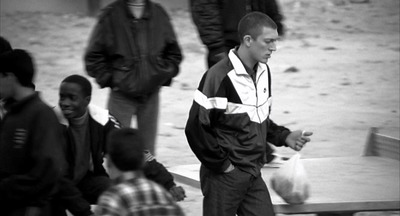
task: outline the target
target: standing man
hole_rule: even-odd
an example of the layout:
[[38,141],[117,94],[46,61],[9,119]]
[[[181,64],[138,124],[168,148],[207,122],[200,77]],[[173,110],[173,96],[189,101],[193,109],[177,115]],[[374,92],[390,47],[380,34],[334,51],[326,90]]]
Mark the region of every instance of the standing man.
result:
[[204,196],[203,205],[203,215],[212,216],[249,216],[274,215],[273,207],[269,193],[260,171],[266,161],[266,155],[272,152],[268,142],[278,146],[288,146],[297,151],[301,150],[305,143],[310,141],[311,132],[293,131],[274,123],[269,117],[271,109],[271,77],[267,62],[276,47],[275,43],[278,38],[277,27],[273,20],[263,13],[257,12],[251,12],[243,17],[238,26],[238,31],[241,42],[239,47],[230,51],[228,56],[213,66],[205,73],[195,94],[185,131],[190,147],[202,164],[200,171],[200,180],[202,192]]
[[0,211],[2,215],[21,216],[29,215],[36,216],[52,216],[50,202],[56,190],[57,183],[62,172],[62,133],[56,116],[52,109],[41,100],[34,89],[33,78],[35,73],[32,57],[24,50],[15,49],[4,53],[0,55],[0,97],[7,101],[7,111],[0,123]]
[[240,19],[246,14],[253,11],[258,11],[267,14],[276,23],[279,36],[284,36],[283,14],[282,15],[278,6],[277,0],[190,0],[190,6],[193,20],[196,26],[203,44],[207,46],[208,52],[207,62],[209,68],[223,58],[228,55],[229,50],[240,44],[240,40],[237,36],[237,27]]
[[122,127],[130,127],[135,115],[138,129],[143,136],[143,142],[147,149],[154,155],[158,124],[159,102],[159,91],[161,87],[170,85],[171,79],[179,73],[179,65],[182,59],[181,51],[168,15],[160,5],[149,0],[117,0],[107,7],[100,16],[99,20],[91,36],[85,55],[85,61],[87,73],[96,79],[101,88],[109,87],[111,90],[108,103],[108,108],[111,114],[115,116],[120,123]]

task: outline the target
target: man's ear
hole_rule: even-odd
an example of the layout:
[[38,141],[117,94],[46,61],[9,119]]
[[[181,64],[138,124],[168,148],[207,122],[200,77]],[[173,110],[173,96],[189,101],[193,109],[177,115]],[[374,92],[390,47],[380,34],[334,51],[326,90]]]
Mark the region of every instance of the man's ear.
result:
[[89,104],[91,100],[91,96],[87,96],[86,98],[85,96],[85,99],[87,103],[88,104]]
[[246,47],[250,47],[252,41],[252,37],[250,35],[246,35],[243,37],[243,41],[246,46]]

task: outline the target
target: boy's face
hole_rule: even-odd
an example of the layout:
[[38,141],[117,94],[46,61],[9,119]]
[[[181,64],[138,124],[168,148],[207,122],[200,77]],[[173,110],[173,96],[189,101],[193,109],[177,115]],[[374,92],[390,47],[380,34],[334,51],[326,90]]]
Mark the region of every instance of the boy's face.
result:
[[16,83],[17,81],[15,76],[11,73],[0,73],[0,98],[9,99],[9,98],[13,98],[15,90]]
[[271,28],[263,27],[261,34],[255,39],[252,38],[250,49],[251,56],[254,60],[258,62],[267,63],[269,58],[270,58],[273,51],[276,51],[276,40],[279,38],[277,30]]
[[69,119],[81,117],[86,111],[90,101],[90,96],[84,96],[84,95],[81,88],[82,87],[75,83],[62,82],[60,86],[59,93],[59,105],[65,118]]

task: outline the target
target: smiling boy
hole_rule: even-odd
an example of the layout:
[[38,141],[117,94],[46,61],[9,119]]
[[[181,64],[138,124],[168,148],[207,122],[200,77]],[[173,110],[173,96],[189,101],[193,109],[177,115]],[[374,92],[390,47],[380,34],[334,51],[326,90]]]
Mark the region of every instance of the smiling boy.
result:
[[[59,94],[59,106],[66,120],[65,125],[65,136],[67,140],[67,144],[64,149],[69,166],[68,173],[68,178],[74,183],[68,187],[72,190],[76,187],[85,199],[65,199],[65,194],[69,194],[70,189],[62,189],[60,196],[64,203],[66,208],[76,213],[88,212],[89,203],[95,204],[100,194],[106,190],[112,182],[103,166],[104,158],[106,151],[106,141],[110,132],[119,129],[119,122],[105,110],[94,106],[90,106],[92,87],[90,83],[85,77],[78,75],[71,75],[63,80],[60,85]],[[154,157],[148,151],[144,151],[146,161],[144,171],[146,177],[164,186],[173,196],[178,201],[183,200],[185,196],[183,188],[175,185],[172,175],[166,170],[164,166],[156,161]]]

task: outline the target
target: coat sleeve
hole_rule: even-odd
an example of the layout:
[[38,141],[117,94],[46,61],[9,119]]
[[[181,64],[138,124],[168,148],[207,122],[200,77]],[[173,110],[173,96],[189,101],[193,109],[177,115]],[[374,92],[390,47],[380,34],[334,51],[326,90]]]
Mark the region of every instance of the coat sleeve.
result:
[[287,145],[285,141],[287,137],[291,132],[289,129],[283,126],[280,126],[273,122],[272,120],[268,119],[267,142],[271,143],[276,146],[287,146]]
[[224,44],[224,36],[222,22],[219,0],[190,0],[190,8],[192,16],[193,21],[198,31],[200,38],[205,46],[206,45],[208,49],[216,53],[220,53],[225,51]]
[[87,72],[89,76],[94,77],[97,82],[101,88],[107,87],[111,87],[112,83],[112,71],[109,67],[107,63],[108,56],[107,51],[107,41],[112,41],[109,35],[110,30],[106,28],[109,25],[108,20],[99,18],[101,19],[98,22],[95,26],[90,36],[88,45],[85,51],[84,58],[85,67]]
[[146,162],[144,166],[144,173],[147,178],[161,185],[167,190],[171,188],[176,185],[173,178],[172,174],[166,169],[164,165],[158,162],[150,152],[146,151],[144,152],[145,156]]
[[[178,75],[179,71],[179,66],[183,58],[180,46],[179,45],[174,29],[170,20],[170,18],[166,11],[161,7],[160,6],[160,10],[164,17],[165,17],[164,21],[167,29],[167,33],[165,36],[165,46],[161,54],[161,57],[164,61],[165,65],[162,66],[162,70],[164,70],[168,73],[172,74],[172,78]],[[167,86],[171,84],[171,79],[165,83],[164,82],[164,86]]]
[[185,131],[186,137],[190,147],[196,156],[204,166],[217,172],[222,172],[228,168],[231,163],[228,158],[228,153],[221,148],[217,140],[217,134],[215,129],[216,119],[219,115],[225,111],[227,102],[226,98],[219,97],[215,97],[213,92],[216,92],[219,87],[217,79],[207,77],[207,72],[203,77],[198,89],[195,93],[194,100],[189,113],[189,117],[186,124]]

